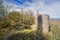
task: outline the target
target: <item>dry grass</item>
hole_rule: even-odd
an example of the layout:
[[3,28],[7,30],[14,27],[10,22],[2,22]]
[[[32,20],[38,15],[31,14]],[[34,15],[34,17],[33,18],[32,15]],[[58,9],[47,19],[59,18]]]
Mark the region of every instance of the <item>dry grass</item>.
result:
[[26,33],[27,34],[33,32],[35,30],[26,29],[22,29],[24,30],[20,30],[15,32],[16,34],[19,33]]
[[60,20],[50,20],[50,22],[51,32],[49,33],[50,39],[51,40],[60,40],[60,35],[59,37],[60,33]]

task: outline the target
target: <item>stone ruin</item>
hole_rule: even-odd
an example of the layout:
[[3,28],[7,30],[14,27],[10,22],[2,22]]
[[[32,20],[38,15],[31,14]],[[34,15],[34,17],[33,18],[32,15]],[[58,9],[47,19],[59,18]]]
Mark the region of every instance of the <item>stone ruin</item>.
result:
[[43,33],[48,33],[49,31],[49,15],[45,14],[44,15],[40,15],[38,11],[37,12],[35,18],[35,25],[34,23],[31,27],[31,29],[36,30],[41,30],[41,28]]

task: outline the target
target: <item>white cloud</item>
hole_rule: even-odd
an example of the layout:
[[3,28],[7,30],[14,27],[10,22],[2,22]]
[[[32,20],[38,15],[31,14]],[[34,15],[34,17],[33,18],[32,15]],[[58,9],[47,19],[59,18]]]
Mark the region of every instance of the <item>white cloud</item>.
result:
[[[55,0],[55,2],[53,2],[54,0],[50,0],[50,3],[49,0],[34,0],[34,2],[30,3],[29,2],[26,2],[24,6],[20,5],[20,6],[16,5],[14,3],[13,10],[14,8],[18,10],[20,10],[20,8],[24,8],[24,9],[32,9],[34,11],[35,14],[37,9],[40,11],[41,14],[49,14],[50,15],[50,18],[60,18],[60,2],[56,0]],[[45,3],[45,1],[49,2],[48,4]],[[26,5],[28,5],[27,7]],[[21,0],[20,0],[21,1]],[[51,2],[52,2],[52,3]]]
[[60,18],[60,10],[59,12],[60,8],[60,3],[54,3],[49,6],[45,6],[47,5],[42,6],[41,10],[39,11],[43,14],[49,14],[51,18]]

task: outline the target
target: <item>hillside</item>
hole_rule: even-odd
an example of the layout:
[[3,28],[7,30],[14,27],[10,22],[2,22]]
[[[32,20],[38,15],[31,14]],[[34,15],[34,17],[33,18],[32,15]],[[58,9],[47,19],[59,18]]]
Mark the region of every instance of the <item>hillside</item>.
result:
[[51,29],[50,36],[50,40],[60,40],[60,20],[59,20],[53,19],[55,20],[50,20],[50,22],[49,20]]

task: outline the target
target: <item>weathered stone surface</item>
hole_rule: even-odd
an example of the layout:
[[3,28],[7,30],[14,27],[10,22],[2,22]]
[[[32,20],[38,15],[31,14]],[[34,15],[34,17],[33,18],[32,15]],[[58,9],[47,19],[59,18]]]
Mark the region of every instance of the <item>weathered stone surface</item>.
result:
[[31,29],[36,30],[40,29],[40,31],[41,29],[43,33],[48,33],[49,31],[49,15],[46,14],[42,15],[41,15],[37,12],[36,16],[35,17],[35,25],[34,23],[31,27]]

